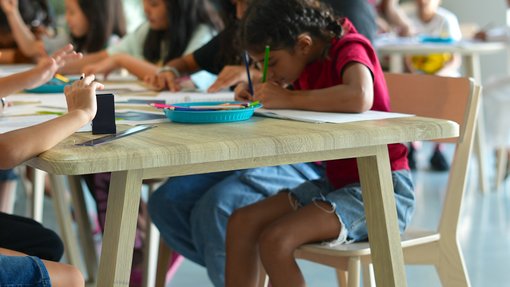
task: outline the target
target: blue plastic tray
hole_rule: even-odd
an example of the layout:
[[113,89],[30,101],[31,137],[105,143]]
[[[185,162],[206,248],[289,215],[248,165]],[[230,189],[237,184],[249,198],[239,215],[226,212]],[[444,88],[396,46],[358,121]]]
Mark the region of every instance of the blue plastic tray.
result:
[[[165,109],[163,110],[167,118],[174,122],[185,123],[222,123],[246,120],[253,116],[254,110],[262,107],[261,103],[249,108],[231,110],[203,111],[185,111]],[[213,105],[219,105],[227,102],[194,102],[192,103],[177,103],[172,105],[183,107]],[[242,103],[233,101],[227,103]]]
[[456,41],[451,37],[441,37],[425,36],[421,36],[420,38],[420,42],[423,43],[452,43]]
[[64,91],[64,87],[73,83],[76,79],[72,79],[67,83],[61,81],[55,78],[54,78],[47,82],[47,83],[32,89],[27,89],[26,92],[29,93],[63,93]]

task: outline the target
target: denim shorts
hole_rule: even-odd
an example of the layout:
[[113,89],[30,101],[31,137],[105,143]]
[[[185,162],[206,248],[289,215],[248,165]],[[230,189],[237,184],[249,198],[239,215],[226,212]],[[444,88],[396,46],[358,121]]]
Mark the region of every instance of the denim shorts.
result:
[[27,287],[51,287],[51,282],[47,270],[42,261],[38,257],[28,256],[6,256],[0,254],[0,287],[16,287],[20,286]]
[[15,169],[10,169],[6,170],[0,170],[0,181],[16,180],[17,178],[17,176],[14,170]]
[[[338,217],[342,227],[339,235],[337,239],[331,242],[324,242],[324,244],[332,246],[340,244],[367,240],[368,236],[365,213],[362,197],[360,183],[356,183],[345,186],[339,189],[334,189],[326,179],[320,179],[318,180],[308,181],[293,189],[287,190],[295,199],[298,207],[303,206],[319,201],[323,201],[331,204],[332,208]],[[403,232],[410,222],[415,208],[415,201],[414,188],[410,172],[407,170],[392,171],[395,198],[400,232]]]

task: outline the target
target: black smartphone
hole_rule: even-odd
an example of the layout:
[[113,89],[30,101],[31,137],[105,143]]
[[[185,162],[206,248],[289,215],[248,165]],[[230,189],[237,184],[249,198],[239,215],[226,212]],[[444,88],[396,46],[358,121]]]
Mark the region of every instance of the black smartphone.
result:
[[116,134],[115,114],[114,95],[112,94],[96,94],[97,104],[97,111],[96,115],[92,121],[92,134]]

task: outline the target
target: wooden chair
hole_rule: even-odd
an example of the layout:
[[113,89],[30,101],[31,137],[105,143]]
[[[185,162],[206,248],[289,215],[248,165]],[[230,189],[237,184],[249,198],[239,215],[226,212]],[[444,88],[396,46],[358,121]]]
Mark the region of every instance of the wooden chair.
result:
[[[391,98],[392,111],[397,112],[414,114],[419,116],[448,119],[457,122],[460,127],[460,137],[452,139],[447,142],[456,142],[456,147],[443,208],[438,230],[433,231],[415,230],[406,231],[401,237],[405,263],[422,265],[430,264],[435,266],[443,286],[470,286],[469,281],[458,241],[458,224],[463,195],[466,188],[466,182],[470,152],[473,145],[474,131],[478,110],[478,103],[480,87],[475,85],[473,81],[465,78],[448,78],[433,76],[406,74],[385,74]],[[350,244],[329,247],[318,244],[310,244],[300,247],[295,253],[295,257],[330,266],[337,270],[338,280],[341,286],[359,286],[360,280],[360,265],[363,269],[363,280],[364,286],[374,286],[374,279],[371,269],[370,248],[368,242]]]

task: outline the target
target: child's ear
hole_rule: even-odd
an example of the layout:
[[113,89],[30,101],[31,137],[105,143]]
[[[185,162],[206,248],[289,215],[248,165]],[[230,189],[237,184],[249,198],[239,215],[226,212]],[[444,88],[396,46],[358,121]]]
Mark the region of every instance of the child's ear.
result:
[[313,42],[313,41],[312,37],[308,34],[300,34],[297,39],[296,49],[298,53],[307,54],[310,52]]

